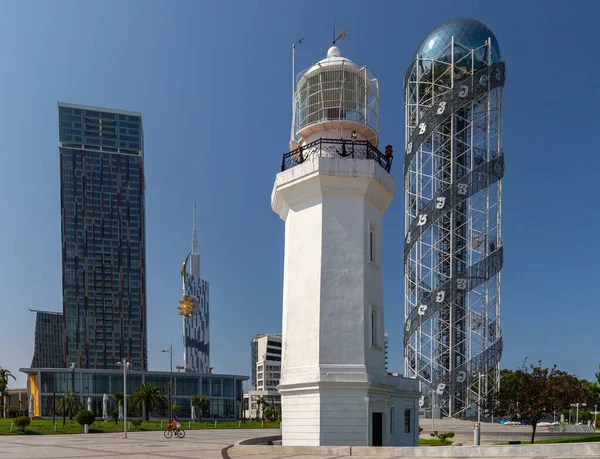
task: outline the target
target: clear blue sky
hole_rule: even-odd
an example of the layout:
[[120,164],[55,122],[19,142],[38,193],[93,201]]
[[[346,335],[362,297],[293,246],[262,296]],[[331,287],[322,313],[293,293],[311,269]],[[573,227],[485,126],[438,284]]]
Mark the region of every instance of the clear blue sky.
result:
[[[270,209],[270,192],[289,138],[290,118],[291,43],[304,37],[296,52],[298,70],[324,57],[331,39],[332,17],[348,34],[340,45],[343,55],[369,66],[379,78],[381,87],[380,138],[401,150],[404,143],[402,77],[420,40],[437,24],[455,17],[472,16],[488,24],[495,33],[508,68],[504,104],[504,143],[507,166],[503,202],[505,257],[502,298],[505,351],[501,365],[514,369],[526,358],[556,365],[581,377],[591,378],[600,361],[598,346],[600,330],[598,225],[600,221],[598,174],[600,170],[599,140],[600,70],[597,48],[599,3],[553,1],[453,2],[189,1],[3,1],[0,19],[0,356],[0,364],[19,376],[17,387],[26,382],[17,369],[31,365],[35,317],[27,308],[62,310],[57,101],[141,111],[145,130],[149,341],[149,368],[168,369],[168,356],[159,352],[172,341],[181,364],[181,323],[175,307],[180,297],[179,266],[190,248],[192,201],[198,201],[202,276],[211,282],[211,362],[216,372],[250,374],[250,339],[257,333],[280,332],[284,224]],[[397,196],[384,218],[384,290],[391,370],[402,371],[403,271],[402,260],[403,206],[400,164],[396,162]]]

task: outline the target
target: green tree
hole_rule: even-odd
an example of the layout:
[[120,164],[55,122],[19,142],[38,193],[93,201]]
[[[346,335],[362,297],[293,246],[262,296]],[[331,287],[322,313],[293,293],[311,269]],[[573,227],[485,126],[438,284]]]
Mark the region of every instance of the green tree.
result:
[[78,397],[74,393],[70,392],[65,392],[59,400],[57,409],[58,413],[63,415],[63,427],[66,422],[66,418],[68,415],[69,420],[72,420],[73,415],[79,411],[81,407],[81,404]]
[[[117,412],[118,413],[120,408],[123,406],[124,394],[123,392],[114,392],[113,394],[112,392],[112,397],[116,404],[116,410]],[[117,417],[118,417],[118,415],[117,413]]]
[[269,407],[268,407],[264,409],[264,414],[265,418],[270,419],[272,419],[272,409]]
[[173,404],[172,407],[173,417],[176,417],[177,415],[178,409],[179,411],[180,406],[176,404]]
[[199,396],[199,395],[192,396],[190,401],[192,406],[196,407],[197,415],[200,422],[203,416],[205,415],[210,403],[210,398],[206,395]]
[[16,381],[16,379],[12,373],[7,369],[0,367],[0,405],[3,417],[6,418],[6,414],[8,393],[8,381],[9,377]]
[[196,409],[198,420],[201,420],[203,416],[203,412],[209,405],[209,397],[205,395],[200,396],[198,395],[193,395],[190,400],[191,405]]
[[534,443],[535,435],[538,422],[543,418],[552,416],[554,412],[569,407],[571,403],[584,402],[589,394],[585,385],[574,376],[556,369],[556,365],[551,368],[544,368],[540,360],[537,365],[523,366],[516,370],[503,370],[501,374],[500,387],[498,391],[491,394],[485,402],[485,408],[497,416],[507,417],[516,421],[528,421],[532,427],[531,443]]
[[150,383],[144,383],[136,388],[131,397],[131,402],[133,406],[139,409],[145,409],[144,418],[145,421],[149,421],[150,410],[152,411],[165,403],[165,398],[158,387]]

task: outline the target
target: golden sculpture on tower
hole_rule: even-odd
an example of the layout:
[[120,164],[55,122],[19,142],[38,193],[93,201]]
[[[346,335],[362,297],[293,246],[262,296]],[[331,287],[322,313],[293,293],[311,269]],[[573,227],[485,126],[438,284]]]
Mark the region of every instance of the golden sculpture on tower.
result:
[[189,253],[183,263],[181,272],[183,291],[183,296],[181,300],[179,300],[179,304],[177,308],[179,311],[179,315],[187,318],[194,314],[199,308],[199,304],[197,300],[193,297],[185,294],[185,279],[187,268],[187,263],[189,259],[190,255]]

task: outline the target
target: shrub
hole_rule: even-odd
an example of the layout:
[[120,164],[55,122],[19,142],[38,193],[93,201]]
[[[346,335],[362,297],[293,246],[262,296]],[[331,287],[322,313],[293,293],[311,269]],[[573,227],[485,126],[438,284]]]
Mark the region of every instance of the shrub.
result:
[[30,418],[26,416],[23,416],[15,418],[14,423],[18,430],[23,432],[27,426],[29,426],[31,422]]
[[115,424],[118,424],[119,414],[119,410],[120,409],[116,408],[112,410],[111,409],[110,414],[111,418],[114,420]]
[[451,445],[453,442],[449,440],[449,438],[453,438],[455,434],[452,432],[442,433],[438,433],[438,431],[435,431],[429,435],[433,437],[437,438],[443,446],[444,445]]
[[83,426],[87,424],[87,425],[91,425],[95,420],[95,416],[93,412],[88,410],[80,410],[76,415],[76,420],[79,424]]
[[142,419],[133,419],[132,421],[131,419],[131,423],[135,428],[139,428],[140,427],[142,423]]

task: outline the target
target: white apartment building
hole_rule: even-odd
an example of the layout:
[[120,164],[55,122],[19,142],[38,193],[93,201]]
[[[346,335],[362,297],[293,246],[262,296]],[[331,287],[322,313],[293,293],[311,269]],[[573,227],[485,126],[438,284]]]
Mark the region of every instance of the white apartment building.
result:
[[251,347],[252,375],[251,383],[254,389],[244,395],[244,414],[246,418],[255,418],[263,413],[263,407],[259,406],[258,401],[262,396],[270,409],[276,409],[280,407],[281,399],[277,389],[281,375],[281,366],[282,338],[281,334],[264,334],[255,336],[250,343]]

